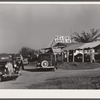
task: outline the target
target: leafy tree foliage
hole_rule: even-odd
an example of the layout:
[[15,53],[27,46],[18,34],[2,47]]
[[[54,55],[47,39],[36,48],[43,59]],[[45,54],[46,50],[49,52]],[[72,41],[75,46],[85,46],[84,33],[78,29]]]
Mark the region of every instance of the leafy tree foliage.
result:
[[84,31],[81,33],[74,32],[72,36],[72,39],[75,39],[73,40],[77,42],[86,43],[96,41],[98,40],[98,37],[100,37],[100,29],[96,29],[92,28],[91,30],[90,28],[90,33],[87,33]]
[[18,52],[25,58],[29,58],[29,61],[33,61],[37,59],[37,55],[39,54],[39,50],[35,50],[28,47],[22,47],[20,51]]

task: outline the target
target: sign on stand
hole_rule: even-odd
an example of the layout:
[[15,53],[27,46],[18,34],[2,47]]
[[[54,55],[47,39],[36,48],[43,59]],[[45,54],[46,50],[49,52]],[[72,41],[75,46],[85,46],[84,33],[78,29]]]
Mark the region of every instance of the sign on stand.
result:
[[56,36],[55,38],[55,42],[58,43],[71,43],[71,37],[69,36]]

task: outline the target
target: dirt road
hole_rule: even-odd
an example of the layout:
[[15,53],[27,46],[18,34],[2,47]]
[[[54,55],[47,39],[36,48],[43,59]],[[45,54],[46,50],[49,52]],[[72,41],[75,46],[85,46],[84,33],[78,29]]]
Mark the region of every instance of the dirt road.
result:
[[34,84],[41,83],[46,81],[46,79],[58,77],[66,77],[73,76],[84,75],[88,76],[87,75],[99,76],[100,74],[100,68],[85,70],[63,70],[59,69],[54,72],[52,71],[43,71],[41,72],[33,71],[33,68],[35,67],[31,66],[25,66],[26,71],[25,69],[25,71],[21,71],[21,75],[15,80],[11,80],[2,82],[0,84],[0,89],[27,89],[29,85],[30,86],[32,84]]

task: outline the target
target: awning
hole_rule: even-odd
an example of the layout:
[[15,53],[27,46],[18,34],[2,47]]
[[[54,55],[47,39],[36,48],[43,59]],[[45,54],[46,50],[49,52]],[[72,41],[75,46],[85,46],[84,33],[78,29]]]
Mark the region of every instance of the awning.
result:
[[52,47],[66,47],[68,43],[57,43]]
[[86,43],[78,48],[82,49],[93,48],[94,48],[98,46],[99,44],[100,46],[100,41],[97,41],[95,42]]
[[76,44],[71,44],[63,49],[63,51],[68,50],[73,50],[80,49],[80,46],[84,45],[84,43],[74,43]]
[[63,49],[64,50],[72,50],[85,49],[94,48],[100,45],[100,41],[95,41],[97,42],[84,43],[79,43],[71,44]]

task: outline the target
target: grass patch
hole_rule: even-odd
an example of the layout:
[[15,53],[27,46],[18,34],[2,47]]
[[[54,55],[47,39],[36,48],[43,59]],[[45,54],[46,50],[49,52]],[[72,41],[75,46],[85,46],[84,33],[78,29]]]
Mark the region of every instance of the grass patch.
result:
[[91,69],[100,68],[100,63],[95,63],[85,62],[81,63],[83,62],[62,62],[64,63],[58,62],[57,67],[58,69],[62,69],[73,70],[78,70]]
[[33,84],[27,88],[32,89],[100,89],[100,76],[92,77],[80,76],[82,77],[76,76],[73,76],[69,77],[63,77],[50,79],[46,80],[47,81],[43,83]]

